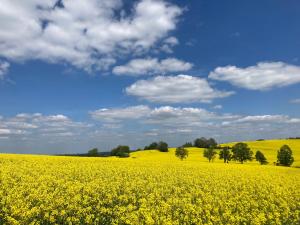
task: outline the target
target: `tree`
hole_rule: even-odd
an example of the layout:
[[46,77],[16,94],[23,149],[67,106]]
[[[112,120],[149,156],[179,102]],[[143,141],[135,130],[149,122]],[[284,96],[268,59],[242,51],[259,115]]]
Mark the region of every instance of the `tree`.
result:
[[277,157],[277,162],[281,165],[287,166],[291,166],[294,161],[293,154],[291,148],[287,145],[283,145],[278,152]]
[[130,150],[128,146],[124,146],[120,145],[119,146],[111,150],[111,154],[112,156],[125,157],[129,157],[130,155]]
[[183,145],[181,146],[183,147],[193,147],[193,146],[192,142],[187,142]]
[[216,139],[211,138],[207,140],[207,146],[210,147],[216,148],[218,144],[217,143],[215,140]]
[[256,161],[260,162],[261,166],[262,165],[268,164],[267,160],[264,155],[261,151],[257,151],[255,155]]
[[213,138],[207,139],[203,137],[199,138],[197,138],[194,142],[194,146],[200,148],[207,148],[211,147],[215,148],[217,145],[217,143]]
[[175,155],[182,160],[188,157],[188,150],[186,148],[182,147],[178,147],[177,149],[176,147]]
[[162,152],[168,152],[168,144],[166,142],[160,141],[158,144],[158,145],[157,149]]
[[224,163],[229,163],[230,159],[231,161],[232,155],[230,149],[230,147],[226,146],[222,148],[219,153],[219,157],[220,159],[224,159]]
[[158,149],[158,143],[156,142],[151,143],[149,146],[145,146],[144,150],[151,150]]
[[251,161],[252,159],[253,152],[250,149],[246,143],[240,143],[242,142],[235,144],[232,148],[232,154],[233,152],[232,158],[237,161],[241,162],[242,164],[248,160]]
[[195,139],[194,144],[195,147],[202,148],[206,148],[207,146],[207,142],[206,138],[202,137],[200,138]]
[[216,154],[217,154],[216,150],[212,147],[208,147],[210,148],[206,148],[203,153],[203,156],[207,158],[209,161],[210,162],[214,159]]
[[94,149],[89,150],[87,154],[89,156],[98,156],[98,149],[96,148],[92,148]]

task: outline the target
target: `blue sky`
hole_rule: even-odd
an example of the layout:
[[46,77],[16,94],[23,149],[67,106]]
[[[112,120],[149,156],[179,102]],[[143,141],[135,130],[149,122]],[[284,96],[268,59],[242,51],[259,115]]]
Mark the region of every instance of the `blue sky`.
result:
[[22,153],[59,153],[82,152],[93,147],[106,151],[119,144],[126,144],[134,148],[142,147],[153,141],[165,140],[173,147],[202,136],[213,137],[220,142],[267,138],[283,138],[291,136],[300,136],[300,46],[299,1],[294,0],[230,1],[179,1],[149,0],[130,1],[114,0],[108,1],[98,0],[80,1],[34,0],[19,1],[3,0],[1,4],[0,17],[0,151]]

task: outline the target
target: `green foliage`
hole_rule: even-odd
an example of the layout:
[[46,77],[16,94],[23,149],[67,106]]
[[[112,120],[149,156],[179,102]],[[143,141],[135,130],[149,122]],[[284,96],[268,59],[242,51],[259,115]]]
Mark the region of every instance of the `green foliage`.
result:
[[158,143],[158,145],[157,149],[162,152],[168,152],[169,151],[168,148],[168,144],[165,142],[162,141]]
[[193,147],[193,146],[192,142],[186,142],[186,143],[181,146],[183,147]]
[[194,141],[194,146],[200,148],[208,148],[213,147],[214,149],[217,145],[217,143],[213,138],[207,139],[203,137],[199,138]]
[[119,146],[111,150],[111,154],[112,156],[125,157],[129,157],[130,155],[130,150],[129,146],[125,146],[119,145]]
[[230,159],[231,161],[232,155],[230,149],[230,147],[226,146],[222,147],[222,148],[219,153],[219,158],[224,160],[224,163],[229,163]]
[[209,161],[209,162],[213,161],[213,160],[216,156],[217,152],[216,151],[213,147],[208,147],[210,148],[205,149],[203,153],[203,156],[207,158]]
[[291,148],[287,145],[283,145],[278,152],[277,157],[277,162],[281,165],[287,166],[291,166],[292,165],[294,161],[293,154]]
[[158,143],[156,142],[151,143],[149,146],[145,146],[144,149],[145,150],[151,150],[158,149]]
[[92,148],[94,149],[89,150],[87,154],[89,156],[98,156],[99,153],[97,148]]
[[267,160],[263,153],[261,151],[257,151],[255,155],[256,161],[260,162],[261,166],[262,165],[268,164]]
[[182,160],[188,157],[188,150],[186,148],[182,147],[178,147],[177,149],[176,147],[175,155]]
[[243,143],[242,142],[235,144],[232,148],[232,154],[233,152],[232,159],[233,159],[242,163],[242,164],[247,161],[252,161],[252,157],[253,153],[246,143]]

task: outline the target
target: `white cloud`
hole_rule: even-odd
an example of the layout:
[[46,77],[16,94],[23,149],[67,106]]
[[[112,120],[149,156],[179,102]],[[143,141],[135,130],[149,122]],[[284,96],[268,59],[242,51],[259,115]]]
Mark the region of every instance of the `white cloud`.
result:
[[172,146],[178,146],[186,142],[202,136],[217,138],[219,142],[228,141],[239,141],[262,138],[282,138],[292,136],[299,133],[300,118],[292,117],[285,115],[237,115],[212,112],[202,108],[194,107],[179,107],[163,106],[155,108],[143,105],[120,108],[101,109],[89,113],[96,120],[89,123],[75,121],[67,116],[59,114],[58,115],[26,114],[21,114],[11,117],[0,117],[0,148],[2,152],[12,148],[14,152],[52,153],[73,152],[84,152],[92,147],[99,147],[102,151],[109,150],[119,144],[125,144],[133,147],[143,147],[144,145],[153,141],[163,140],[168,142]]
[[137,106],[133,106],[125,108],[121,108],[109,109],[105,108],[90,112],[90,116],[91,115],[93,119],[102,121],[111,122],[118,122],[119,120],[128,119],[137,119],[143,117],[149,113],[151,109],[147,106],[141,105]]
[[152,102],[169,103],[179,103],[202,102],[208,103],[217,98],[222,98],[227,97],[235,93],[226,91],[220,91],[212,88],[207,81],[207,80],[200,78],[187,75],[179,75],[177,76],[158,76],[154,78],[147,80],[140,80],[130,86],[126,88],[126,93]]
[[290,103],[295,104],[300,104],[300,99],[294,99],[290,100]]
[[287,122],[289,121],[289,117],[288,116],[280,115],[258,115],[254,116],[246,116],[242,118],[237,120],[236,122]]
[[240,68],[233,66],[217,67],[214,71],[209,74],[209,78],[221,81],[225,81],[229,82],[233,85],[244,88],[252,90],[267,90],[276,87],[281,87],[290,85],[295,84],[300,82],[300,67],[298,66],[288,64],[281,62],[261,62],[254,66],[244,68]]
[[224,107],[221,105],[217,105],[213,106],[213,109],[222,109]]
[[5,118],[3,117],[0,118],[0,135],[5,136],[18,136],[23,135],[30,136],[34,138],[41,136],[70,136],[68,135],[62,135],[67,132],[68,134],[73,133],[75,134],[79,132],[79,130],[83,130],[90,127],[91,125],[84,123],[80,122],[76,122],[64,115],[59,114],[57,115],[50,115],[46,116],[39,113],[31,114],[22,113],[12,117]]
[[4,78],[4,77],[7,73],[10,66],[11,65],[7,62],[5,61],[1,61],[0,59],[0,80]]
[[149,51],[157,42],[161,42],[168,37],[168,33],[176,28],[177,18],[183,11],[175,5],[162,0],[139,0],[127,13],[123,9],[123,0],[88,0],[84,1],[78,0],[45,0],[41,1],[35,0],[20,1],[16,0],[2,0],[0,11],[0,56],[14,61],[23,60],[39,59],[49,62],[66,62],[79,68],[83,68],[87,70],[96,69],[106,69],[111,65],[115,63],[118,58],[128,55],[141,54]]
[[168,58],[160,61],[156,58],[149,58],[145,59],[134,59],[124,65],[114,67],[113,69],[113,73],[119,75],[125,75],[136,76],[143,75],[164,74],[170,72],[174,72],[185,71],[189,70],[192,68],[192,64],[184,61],[173,58]]
[[173,37],[170,37],[164,40],[160,49],[161,50],[167,53],[173,53],[173,47],[179,44],[179,42],[177,38]]

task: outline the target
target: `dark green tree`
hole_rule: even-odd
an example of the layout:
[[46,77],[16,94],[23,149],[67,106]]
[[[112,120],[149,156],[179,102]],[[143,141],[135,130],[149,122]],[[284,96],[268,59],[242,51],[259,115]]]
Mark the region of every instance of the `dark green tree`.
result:
[[211,147],[216,148],[218,144],[217,143],[215,139],[213,138],[211,138],[207,140],[207,147]]
[[130,155],[130,150],[129,146],[125,146],[119,145],[119,146],[111,150],[111,154],[112,156],[125,157],[129,157]]
[[193,147],[193,146],[192,142],[187,142],[183,145],[181,146],[183,147]]
[[177,149],[176,147],[175,155],[182,160],[188,157],[188,150],[186,148],[182,147],[178,147]]
[[166,142],[160,141],[158,144],[158,145],[157,149],[162,152],[168,152],[168,144]]
[[209,160],[209,162],[213,161],[213,160],[216,156],[217,152],[216,151],[213,147],[209,147],[209,148],[204,149],[203,156]]
[[260,151],[256,151],[255,157],[257,162],[258,161],[261,165],[263,165],[268,164],[267,160],[263,153]]
[[156,142],[151,143],[149,146],[145,146],[144,150],[151,150],[158,149],[158,143]]
[[194,144],[195,147],[202,148],[206,148],[207,146],[207,139],[203,137],[195,139]]
[[98,156],[99,152],[98,154],[98,149],[96,148],[92,148],[94,149],[89,150],[87,154],[89,156]]
[[217,146],[217,142],[213,138],[207,139],[203,137],[199,138],[197,138],[194,142],[194,146],[200,148],[207,148],[211,147],[215,148]]
[[233,152],[232,159],[233,159],[242,163],[242,164],[247,161],[252,161],[252,157],[253,153],[246,143],[243,143],[242,142],[235,144],[232,148],[232,154]]
[[293,154],[291,148],[287,145],[283,145],[278,152],[277,157],[277,162],[281,165],[287,166],[291,166],[292,165],[294,161]]
[[224,163],[229,163],[230,159],[231,161],[232,155],[230,149],[230,147],[226,146],[224,148],[223,146],[219,153],[219,158],[224,160]]

